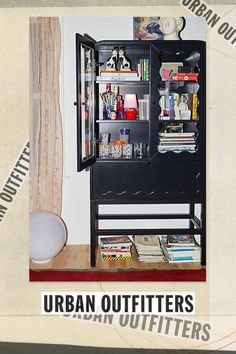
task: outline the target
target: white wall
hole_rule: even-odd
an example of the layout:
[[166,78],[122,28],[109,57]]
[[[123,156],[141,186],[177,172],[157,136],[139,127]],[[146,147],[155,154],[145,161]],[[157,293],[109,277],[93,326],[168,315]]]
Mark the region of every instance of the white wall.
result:
[[[68,232],[68,244],[89,244],[89,224],[90,220],[89,207],[90,198],[89,189],[89,171],[84,171],[77,174],[76,167],[76,108],[73,103],[76,101],[76,92],[75,53],[75,33],[88,34],[96,40],[124,40],[133,38],[133,21],[132,17],[64,17],[60,18],[62,35],[62,43],[61,74],[60,78],[61,86],[61,102],[63,121],[64,149],[64,168],[62,217],[67,226]],[[186,26],[181,35],[183,39],[194,39],[205,40],[205,29],[202,18],[191,17],[187,17]],[[145,227],[155,227],[155,223],[150,225],[151,221],[145,221]],[[184,205],[180,211],[184,212],[188,210]],[[126,227],[123,222],[121,227]]]

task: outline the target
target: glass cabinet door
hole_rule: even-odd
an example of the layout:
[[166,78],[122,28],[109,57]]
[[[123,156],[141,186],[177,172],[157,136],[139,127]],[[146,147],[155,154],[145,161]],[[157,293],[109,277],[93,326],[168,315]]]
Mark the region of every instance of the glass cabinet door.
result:
[[78,145],[77,150],[78,171],[81,171],[95,162],[95,135],[94,118],[95,96],[94,92],[95,86],[95,69],[94,56],[95,52],[93,43],[86,38],[78,34],[76,36],[77,64],[77,129]]

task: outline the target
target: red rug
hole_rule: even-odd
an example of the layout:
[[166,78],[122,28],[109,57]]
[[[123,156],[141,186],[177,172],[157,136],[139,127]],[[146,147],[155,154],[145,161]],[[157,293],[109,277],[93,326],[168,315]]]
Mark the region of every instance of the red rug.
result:
[[109,271],[107,272],[93,271],[34,271],[30,270],[29,279],[31,281],[87,281],[124,281],[158,281],[169,282],[173,281],[178,282],[184,282],[188,281],[195,282],[201,282],[206,281],[206,270],[205,268],[197,270],[161,270],[139,271],[127,271],[115,272]]

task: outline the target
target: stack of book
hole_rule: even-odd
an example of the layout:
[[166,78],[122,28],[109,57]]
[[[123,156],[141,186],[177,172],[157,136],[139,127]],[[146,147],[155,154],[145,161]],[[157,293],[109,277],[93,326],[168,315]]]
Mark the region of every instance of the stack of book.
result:
[[135,248],[137,252],[139,261],[147,263],[152,262],[162,262],[164,259],[162,249],[161,249],[159,237],[155,235],[136,235],[138,236],[133,236],[133,240]]
[[138,114],[139,120],[149,120],[150,114],[150,99],[148,94],[144,95],[144,98],[142,98],[138,99]]
[[186,151],[191,152],[195,152],[196,148],[196,144],[195,133],[193,132],[172,133],[164,133],[160,132],[159,135],[159,140],[158,151],[161,152],[173,151],[177,152]]
[[147,58],[143,58],[145,59],[140,59],[138,64],[137,65],[137,70],[142,81],[149,81],[149,59]]
[[186,262],[200,262],[201,258],[201,248],[195,239],[193,235],[170,235],[166,236],[160,236],[161,245],[164,255],[166,259],[169,263]]
[[198,79],[199,73],[174,73],[171,78],[172,80],[181,81],[179,80],[190,81],[196,81]]
[[101,259],[105,261],[108,260],[108,261],[113,260],[127,260],[131,259],[131,247],[132,243],[129,238],[128,236],[111,236],[107,237],[100,237],[99,242],[100,249],[101,253]]
[[112,70],[103,70],[102,72],[101,70],[100,76],[97,76],[97,81],[139,81],[142,79],[137,71],[132,71]]

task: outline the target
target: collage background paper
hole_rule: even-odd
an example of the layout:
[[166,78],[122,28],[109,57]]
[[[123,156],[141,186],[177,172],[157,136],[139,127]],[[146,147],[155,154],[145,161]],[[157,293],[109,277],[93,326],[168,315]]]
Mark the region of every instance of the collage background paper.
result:
[[[1,264],[0,279],[0,341],[5,342],[59,343],[64,344],[140,348],[184,348],[198,347],[200,343],[165,337],[112,326],[99,325],[95,323],[69,320],[56,317],[45,317],[40,315],[40,291],[145,291],[149,292],[166,291],[196,291],[197,309],[193,319],[212,322],[212,341],[219,341],[208,346],[215,349],[233,342],[227,348],[231,350],[236,349],[235,334],[227,339],[223,337],[236,330],[236,279],[235,275],[236,265],[236,225],[235,221],[236,181],[235,153],[236,149],[236,121],[235,117],[236,107],[235,91],[236,73],[235,67],[236,49],[218,35],[215,29],[207,28],[207,233],[208,237],[207,244],[207,282],[199,283],[132,283],[109,283],[103,282],[85,283],[30,283],[28,279],[28,179],[19,191],[6,216],[0,224],[0,260]],[[153,14],[163,16],[188,16],[192,14],[181,6],[165,6],[130,6],[124,7],[120,6],[96,7],[42,7],[0,8],[0,15],[0,136],[0,187],[2,188],[28,137],[29,105],[29,16],[149,16]],[[226,20],[234,26],[236,14],[236,4],[211,6]]]

